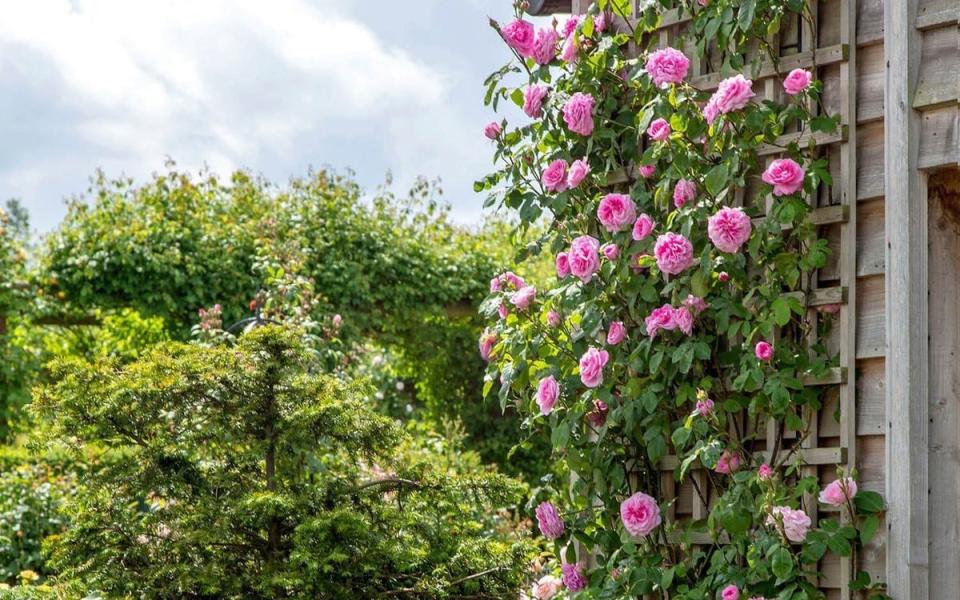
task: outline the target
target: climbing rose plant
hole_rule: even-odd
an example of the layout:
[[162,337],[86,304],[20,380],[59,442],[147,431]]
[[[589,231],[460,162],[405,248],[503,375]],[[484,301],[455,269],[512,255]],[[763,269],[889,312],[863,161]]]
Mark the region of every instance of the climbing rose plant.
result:
[[[530,431],[548,433],[561,479],[546,478],[529,505],[553,557],[536,573],[529,595],[544,599],[562,593],[599,598],[637,597],[644,594],[673,599],[823,598],[812,577],[826,551],[852,557],[877,531],[884,503],[877,493],[857,489],[856,474],[838,469],[837,480],[821,490],[819,479],[802,473],[802,446],[822,405],[822,388],[801,385],[839,363],[823,344],[808,344],[811,334],[825,336],[839,307],[820,307],[823,317],[812,321],[804,290],[830,253],[809,217],[820,187],[832,185],[827,160],[784,133],[833,133],[840,118],[818,112],[822,85],[806,70],[780,73],[782,93],[763,99],[752,81],[763,59],[777,62],[765,40],[791,12],[810,20],[805,2],[749,0],[645,3],[641,14],[628,15],[627,2],[600,0],[584,15],[538,28],[522,18],[522,2],[510,23],[490,22],[515,57],[488,78],[485,102],[496,110],[501,101],[512,101],[525,113],[518,124],[492,121],[481,132],[492,141],[497,169],[474,186],[489,193],[487,203],[516,211],[520,230],[545,219],[546,234],[520,253],[555,255],[557,280],[539,291],[514,272],[495,277],[481,309],[490,322],[479,340],[479,353],[489,364],[484,392],[515,408]],[[675,456],[675,478],[709,507],[706,519],[671,517],[676,498],[661,487],[662,460]],[[691,16],[691,46],[682,38],[658,49],[654,32],[667,7]],[[715,89],[698,88],[689,47],[721,78]],[[882,586],[855,568],[850,587],[882,598]],[[831,512],[813,524],[811,501]],[[775,442],[766,448],[767,422],[774,426]],[[694,469],[703,469],[705,479],[690,477]]]

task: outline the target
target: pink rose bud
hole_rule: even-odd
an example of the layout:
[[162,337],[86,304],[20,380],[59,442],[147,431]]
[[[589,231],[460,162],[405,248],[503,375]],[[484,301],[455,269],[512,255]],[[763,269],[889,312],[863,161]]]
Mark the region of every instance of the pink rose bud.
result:
[[777,196],[781,196],[793,194],[803,187],[805,172],[803,168],[797,163],[791,159],[779,159],[772,161],[762,175],[761,178],[764,182],[773,186],[773,194]]
[[488,139],[494,140],[498,138],[502,130],[500,124],[496,122],[490,122],[484,129],[484,134]]
[[813,79],[812,74],[808,71],[799,68],[791,71],[785,79],[783,85],[785,92],[789,95],[796,95],[807,89],[810,85]]
[[769,464],[763,463],[758,469],[757,475],[760,480],[765,481],[770,480],[773,476],[773,471]]
[[646,132],[651,139],[655,141],[662,141],[667,139],[671,132],[671,128],[668,122],[662,118],[658,118],[650,124]]
[[689,60],[682,52],[670,47],[651,52],[644,67],[656,86],[660,86],[666,83],[678,84],[682,82],[687,75],[689,67]]
[[632,232],[632,238],[636,241],[641,241],[651,234],[655,226],[654,221],[646,214],[641,214],[637,219],[634,224]]
[[728,273],[724,271],[718,273],[718,280],[722,282],[726,282],[729,281],[730,277]]
[[740,455],[729,450],[724,450],[720,457],[714,470],[719,473],[728,475],[731,474],[739,468],[740,462]]
[[549,502],[541,502],[535,510],[535,513],[541,533],[548,539],[556,539],[562,536],[565,528],[564,523],[559,514],[555,506]]
[[771,361],[774,355],[774,350],[771,344],[765,341],[759,341],[755,347],[755,356],[760,360],[766,362]]
[[721,596],[722,600],[739,600],[740,596],[740,591],[736,585],[731,584],[722,589]]
[[703,417],[705,417],[712,413],[714,408],[714,404],[713,400],[708,397],[706,397],[697,400],[696,405],[696,412],[700,414]]
[[560,326],[562,322],[562,318],[559,312],[552,310],[548,312],[547,318],[547,322],[550,327],[555,328]]
[[619,254],[619,248],[615,244],[609,243],[604,245],[601,249],[601,251],[608,260],[614,261],[618,258]]
[[840,506],[853,499],[856,495],[858,490],[856,482],[851,477],[837,479],[830,483],[823,489],[819,495],[820,502],[830,505],[836,506]]
[[639,172],[641,176],[645,179],[652,177],[656,170],[656,165],[641,165],[639,168]]
[[620,321],[613,321],[609,326],[606,340],[608,345],[617,345],[625,339],[626,335],[626,329],[624,323]]
[[637,537],[646,537],[662,523],[660,508],[654,498],[642,492],[637,492],[621,503],[620,512],[624,527],[630,535]]
[[481,336],[479,342],[479,348],[481,357],[488,362],[492,359],[492,351],[497,342],[497,337],[495,333],[489,330],[485,330]]
[[334,314],[332,318],[332,324],[334,328],[340,328],[342,324],[343,320],[341,315],[339,314]]

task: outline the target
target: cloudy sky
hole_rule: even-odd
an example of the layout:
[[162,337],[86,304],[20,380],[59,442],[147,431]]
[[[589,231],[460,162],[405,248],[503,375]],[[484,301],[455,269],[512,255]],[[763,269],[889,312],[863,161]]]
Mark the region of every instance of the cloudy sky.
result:
[[457,219],[469,223],[479,219],[482,199],[472,194],[471,182],[490,168],[490,147],[480,132],[492,115],[482,104],[482,79],[507,59],[507,51],[487,24],[487,17],[508,18],[510,0],[78,0],[0,0],[0,199],[18,197],[29,207],[34,227],[42,232],[54,227],[64,213],[64,199],[84,193],[94,169],[141,178],[162,169],[166,156],[192,171],[206,164],[219,173],[245,167],[280,182],[311,167],[353,168],[362,186],[372,191],[391,170],[399,192],[418,175],[440,177]]

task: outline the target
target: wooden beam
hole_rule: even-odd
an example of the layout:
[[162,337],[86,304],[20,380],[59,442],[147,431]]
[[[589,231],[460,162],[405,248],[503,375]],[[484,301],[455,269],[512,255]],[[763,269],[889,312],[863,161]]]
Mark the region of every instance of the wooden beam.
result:
[[529,0],[529,6],[526,12],[532,16],[548,15],[556,13],[568,13],[572,12],[572,8],[573,0]]
[[928,446],[928,285],[927,276],[928,232],[925,179],[918,169],[920,118],[912,106],[917,85],[922,40],[917,29],[917,2],[910,0],[888,0],[884,3],[885,107],[885,172],[886,294],[885,317],[888,358],[885,362],[887,437],[885,447],[887,516],[886,564],[888,595],[899,600],[925,600],[929,599]]

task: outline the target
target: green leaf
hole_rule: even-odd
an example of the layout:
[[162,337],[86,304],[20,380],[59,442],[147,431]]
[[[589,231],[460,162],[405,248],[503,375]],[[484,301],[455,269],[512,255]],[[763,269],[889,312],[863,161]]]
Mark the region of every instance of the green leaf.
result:
[[784,580],[788,579],[792,575],[794,568],[794,564],[792,556],[789,551],[780,546],[774,553],[771,560],[771,570],[779,579]]
[[778,326],[784,326],[789,322],[791,310],[786,298],[781,296],[776,299],[771,306],[774,316],[774,320]]
[[551,434],[551,443],[554,448],[562,448],[566,446],[568,442],[570,433],[570,426],[568,421],[561,421],[553,430]]
[[709,171],[705,179],[705,184],[708,192],[713,196],[718,195],[726,186],[728,179],[728,170],[726,164],[722,164],[714,167]]
[[876,514],[872,514],[864,519],[860,527],[860,539],[862,544],[868,544],[873,538],[879,526],[879,518]]
[[744,0],[740,7],[738,18],[738,26],[743,32],[747,32],[751,29],[754,19],[756,4],[756,0]]
[[854,498],[854,502],[856,509],[859,513],[864,513],[868,514],[877,513],[881,511],[886,507],[882,497],[879,493],[871,491],[859,491]]

